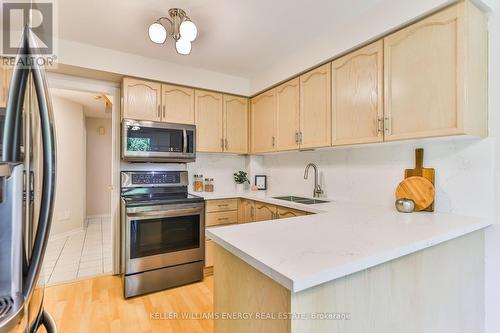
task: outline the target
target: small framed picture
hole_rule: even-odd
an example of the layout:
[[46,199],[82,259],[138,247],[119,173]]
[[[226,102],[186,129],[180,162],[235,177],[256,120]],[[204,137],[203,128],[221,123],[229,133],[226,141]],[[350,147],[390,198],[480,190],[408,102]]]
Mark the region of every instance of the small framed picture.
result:
[[256,186],[258,190],[267,190],[267,176],[265,175],[255,175],[255,186]]

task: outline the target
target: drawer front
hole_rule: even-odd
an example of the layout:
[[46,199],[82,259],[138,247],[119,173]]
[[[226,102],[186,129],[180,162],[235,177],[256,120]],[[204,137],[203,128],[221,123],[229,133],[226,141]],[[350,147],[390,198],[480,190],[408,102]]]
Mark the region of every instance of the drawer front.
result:
[[209,240],[205,241],[205,267],[209,267],[213,266],[213,259],[214,243],[212,240]]
[[209,212],[217,212],[226,211],[237,210],[238,208],[238,199],[223,199],[219,200],[208,200],[206,203],[206,211]]
[[236,223],[238,222],[238,212],[239,211],[235,210],[233,211],[221,212],[217,212],[207,213],[206,216],[206,227],[211,226]]
[[278,217],[280,218],[284,218],[295,217],[300,216],[307,215],[307,213],[303,211],[298,210],[284,207],[278,207]]

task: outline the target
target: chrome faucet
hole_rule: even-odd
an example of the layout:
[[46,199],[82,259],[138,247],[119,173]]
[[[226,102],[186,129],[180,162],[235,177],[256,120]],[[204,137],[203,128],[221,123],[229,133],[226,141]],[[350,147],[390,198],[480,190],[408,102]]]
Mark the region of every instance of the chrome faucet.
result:
[[309,163],[305,168],[304,179],[308,179],[309,168],[312,167],[313,167],[314,171],[314,182],[313,197],[316,198],[320,197],[323,193],[323,191],[321,188],[321,187],[318,182],[318,170],[317,166],[313,163]]

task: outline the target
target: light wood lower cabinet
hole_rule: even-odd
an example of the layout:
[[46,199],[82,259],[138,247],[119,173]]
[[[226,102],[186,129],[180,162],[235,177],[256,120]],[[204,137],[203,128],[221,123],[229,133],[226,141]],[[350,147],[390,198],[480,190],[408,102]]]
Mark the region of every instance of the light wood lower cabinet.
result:
[[331,64],[328,63],[300,76],[300,135],[299,139],[301,148],[315,148],[331,146]]
[[200,152],[223,152],[223,121],[222,94],[199,90],[195,90],[195,108],[196,130],[196,149]]
[[248,153],[248,99],[246,98],[228,95],[223,95],[223,114],[224,152],[233,153],[244,154]]
[[302,216],[307,215],[307,213],[303,211],[298,210],[285,207],[282,207],[278,206],[277,211],[277,218],[281,219],[282,218],[286,218]]
[[129,78],[124,78],[122,84],[123,99],[122,112],[123,118],[135,119],[136,120],[157,121],[161,121],[161,84],[159,83],[148,81]]
[[255,221],[257,222],[259,221],[272,220],[277,218],[277,206],[260,202],[256,202],[255,205]]
[[214,247],[214,243],[212,240],[208,239],[205,242],[205,267],[209,267],[213,266],[213,261],[214,253],[213,255]]
[[484,14],[469,1],[463,1],[384,38],[385,112],[385,140],[394,140],[462,134],[485,136],[487,131],[487,20]]
[[276,115],[276,89],[272,89],[251,99],[251,153],[259,153],[275,151],[276,147],[276,128],[275,123]]
[[162,121],[166,122],[186,124],[195,124],[194,97],[194,89],[172,85],[162,84],[161,90],[162,94],[161,102],[162,104]]
[[232,211],[216,212],[206,214],[206,227],[213,226],[227,224],[231,224],[238,223],[238,212],[236,210]]
[[340,145],[379,142],[383,141],[383,42],[380,40],[336,60],[332,62],[332,145]]
[[246,223],[255,222],[255,201],[251,200],[244,199],[240,199],[239,208],[239,212],[238,223]]
[[237,210],[238,208],[238,199],[217,199],[213,200],[210,200],[206,201],[206,211],[209,212],[217,212],[226,211]]

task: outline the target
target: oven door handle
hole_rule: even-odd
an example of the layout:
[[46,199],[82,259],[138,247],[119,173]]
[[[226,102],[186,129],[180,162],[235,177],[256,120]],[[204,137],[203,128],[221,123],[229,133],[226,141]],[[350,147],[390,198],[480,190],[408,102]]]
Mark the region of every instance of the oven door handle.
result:
[[187,208],[185,209],[162,210],[154,211],[131,212],[127,212],[127,217],[132,218],[137,218],[158,217],[167,217],[182,216],[192,214],[202,214],[203,210],[199,208]]

